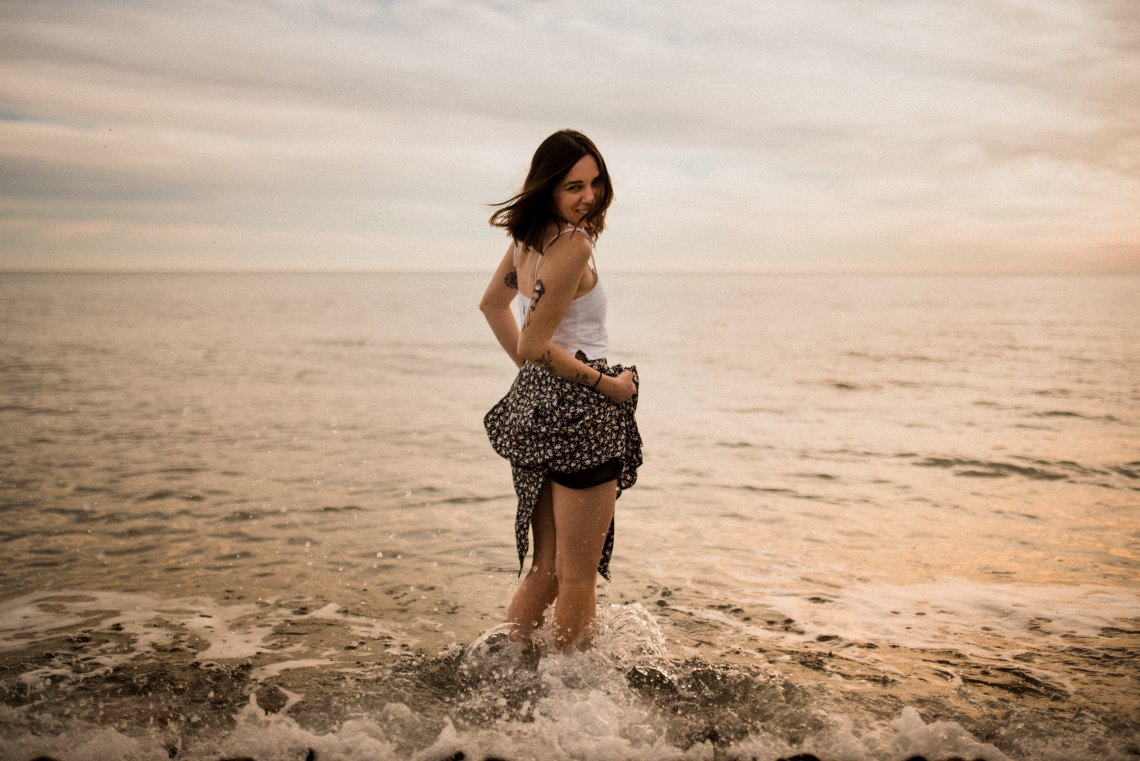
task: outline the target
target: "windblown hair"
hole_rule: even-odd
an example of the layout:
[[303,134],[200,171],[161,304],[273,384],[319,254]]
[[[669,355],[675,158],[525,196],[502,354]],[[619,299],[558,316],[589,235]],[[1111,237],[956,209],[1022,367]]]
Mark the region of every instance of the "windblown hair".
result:
[[592,141],[582,133],[572,130],[562,130],[551,135],[540,144],[533,157],[522,191],[508,201],[498,204],[499,208],[492,214],[489,221],[492,226],[505,229],[514,240],[538,251],[543,249],[548,229],[557,220],[554,209],[554,189],[584,155],[591,155],[598,164],[601,182],[594,204],[582,222],[583,226],[595,240],[604,231],[606,211],[612,202],[614,194],[609,174],[602,156]]

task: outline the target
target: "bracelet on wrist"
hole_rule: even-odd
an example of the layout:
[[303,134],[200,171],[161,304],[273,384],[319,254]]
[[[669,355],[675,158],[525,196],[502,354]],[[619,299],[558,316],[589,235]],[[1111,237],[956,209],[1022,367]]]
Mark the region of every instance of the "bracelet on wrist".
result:
[[599,375],[597,379],[590,387],[591,390],[595,390],[603,377],[603,373],[599,369]]

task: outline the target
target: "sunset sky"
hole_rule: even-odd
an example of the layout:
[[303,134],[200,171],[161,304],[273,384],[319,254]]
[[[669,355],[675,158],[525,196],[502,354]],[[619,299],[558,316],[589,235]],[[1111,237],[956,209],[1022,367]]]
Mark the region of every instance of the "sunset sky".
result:
[[0,270],[169,270],[490,271],[506,246],[505,238],[486,224],[488,205],[514,194],[536,145],[556,128],[579,128],[597,141],[614,177],[617,198],[597,253],[603,269],[628,272],[895,273],[1140,273],[1140,4],[1133,0],[813,0],[766,2],[280,0],[276,2],[4,1],[0,6]]

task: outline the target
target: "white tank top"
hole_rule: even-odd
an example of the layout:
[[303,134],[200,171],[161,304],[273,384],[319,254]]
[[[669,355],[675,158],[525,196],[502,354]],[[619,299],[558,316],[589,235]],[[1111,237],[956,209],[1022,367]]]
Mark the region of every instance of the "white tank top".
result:
[[[553,343],[571,354],[581,351],[589,360],[607,357],[608,345],[608,335],[605,325],[607,306],[607,299],[598,274],[592,253],[590,263],[595,279],[594,286],[586,293],[572,300],[567,307],[562,320],[552,336]],[[520,292],[517,298],[520,324],[525,326],[531,299],[530,295]],[[574,231],[583,233],[590,241],[593,249],[593,241],[584,229],[568,225],[551,239],[548,245],[564,233]],[[537,281],[542,262],[542,256],[540,253],[534,277]],[[515,245],[514,262],[517,266],[519,245]]]

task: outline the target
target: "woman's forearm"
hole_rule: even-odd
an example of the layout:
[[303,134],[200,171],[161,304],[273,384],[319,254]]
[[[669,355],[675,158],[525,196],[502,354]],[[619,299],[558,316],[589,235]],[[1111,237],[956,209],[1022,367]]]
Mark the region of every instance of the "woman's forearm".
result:
[[520,332],[515,318],[510,307],[495,309],[483,309],[484,315],[496,338],[500,345],[517,367],[522,367],[523,360],[518,353],[519,334]]
[[563,379],[597,389],[600,371],[586,364],[549,340],[538,344],[524,342],[519,351],[521,357]]
[[581,361],[550,341],[544,343],[530,343],[520,340],[519,356],[563,379],[582,385],[602,395],[615,403],[622,403],[636,395],[638,390],[631,370],[625,370],[616,376],[603,373],[599,370]]

